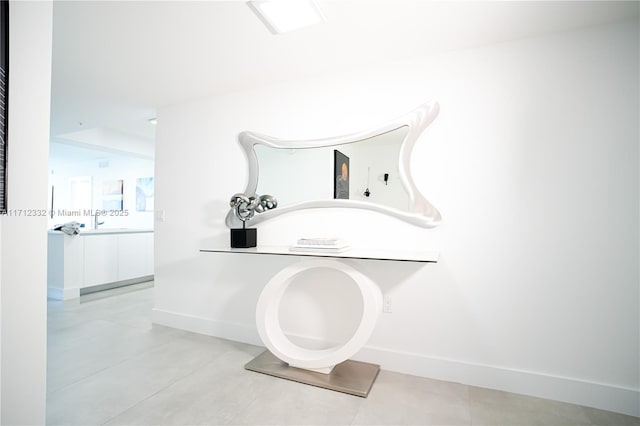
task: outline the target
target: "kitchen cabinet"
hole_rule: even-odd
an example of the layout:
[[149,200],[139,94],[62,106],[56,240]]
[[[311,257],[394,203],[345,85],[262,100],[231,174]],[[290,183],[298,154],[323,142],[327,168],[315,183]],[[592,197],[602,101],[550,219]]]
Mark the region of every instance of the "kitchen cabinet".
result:
[[117,229],[119,230],[102,229],[86,231],[71,236],[58,231],[49,231],[48,240],[48,297],[60,300],[65,300],[79,297],[82,292],[88,292],[107,287],[113,287],[151,280],[153,277],[154,235],[152,230]]

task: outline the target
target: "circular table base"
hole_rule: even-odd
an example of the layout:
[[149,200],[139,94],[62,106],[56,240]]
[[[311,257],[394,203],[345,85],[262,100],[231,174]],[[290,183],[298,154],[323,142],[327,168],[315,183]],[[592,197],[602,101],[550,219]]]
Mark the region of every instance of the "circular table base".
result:
[[[280,271],[267,283],[260,296],[256,310],[256,321],[259,334],[266,347],[277,357],[291,366],[315,371],[326,374],[330,373],[334,366],[348,359],[360,350],[368,340],[374,330],[376,322],[382,308],[382,295],[378,286],[366,276],[345,263],[334,260],[320,259],[312,259],[303,261],[289,266]],[[358,287],[363,303],[362,316],[355,332],[347,342],[340,346],[333,348],[321,350],[306,349],[296,345],[290,341],[281,328],[279,320],[279,309],[282,298],[288,287],[299,274],[305,271],[318,268],[327,268],[339,271],[351,278]]]

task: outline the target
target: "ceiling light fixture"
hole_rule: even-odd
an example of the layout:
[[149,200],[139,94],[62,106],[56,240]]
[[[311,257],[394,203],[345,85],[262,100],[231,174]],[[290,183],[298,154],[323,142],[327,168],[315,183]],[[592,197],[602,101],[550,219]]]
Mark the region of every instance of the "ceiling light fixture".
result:
[[247,3],[250,7],[273,34],[280,34],[296,30],[305,27],[321,23],[326,21],[325,17],[315,0],[254,0]]
[[157,118],[151,118],[147,120],[149,121],[148,122],[155,125],[156,123],[157,125]]

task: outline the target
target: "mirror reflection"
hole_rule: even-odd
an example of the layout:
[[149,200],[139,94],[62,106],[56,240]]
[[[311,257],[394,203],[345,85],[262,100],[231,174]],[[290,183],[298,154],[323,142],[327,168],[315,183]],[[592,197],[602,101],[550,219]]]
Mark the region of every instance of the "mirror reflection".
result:
[[258,164],[258,181],[256,194],[271,194],[277,198],[280,206],[284,206],[320,200],[347,199],[371,203],[404,211],[411,211],[409,195],[400,178],[399,171],[401,148],[410,127],[405,125],[381,134],[354,142],[332,146],[303,148],[279,148],[259,144],[254,146]]
[[[242,194],[249,197],[255,194],[274,196],[278,201],[278,207],[253,217],[252,224],[294,211],[321,208],[349,208],[376,211],[424,228],[436,227],[441,221],[441,214],[420,192],[413,181],[410,164],[412,150],[426,128],[435,120],[439,111],[438,102],[430,101],[408,113],[376,128],[353,134],[313,140],[285,140],[246,131],[238,134],[238,140],[247,160],[249,174],[246,187]],[[225,222],[231,229],[242,225],[232,209],[227,214]]]

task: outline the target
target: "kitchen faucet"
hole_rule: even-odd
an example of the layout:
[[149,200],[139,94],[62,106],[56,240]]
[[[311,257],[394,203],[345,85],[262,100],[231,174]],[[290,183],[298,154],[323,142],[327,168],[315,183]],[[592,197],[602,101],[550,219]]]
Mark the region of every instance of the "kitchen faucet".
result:
[[100,225],[104,224],[104,221],[102,221],[100,222],[98,218],[99,214],[99,210],[97,210],[94,215],[94,229],[96,229],[97,230],[99,226]]

